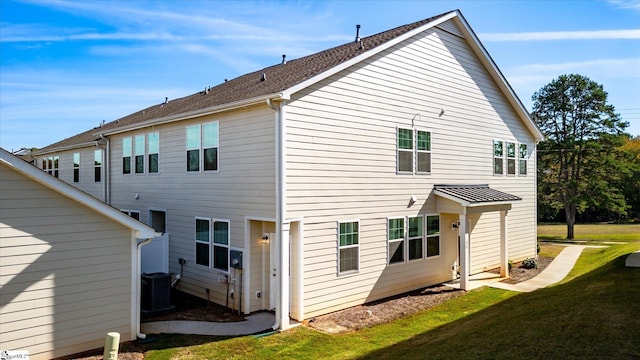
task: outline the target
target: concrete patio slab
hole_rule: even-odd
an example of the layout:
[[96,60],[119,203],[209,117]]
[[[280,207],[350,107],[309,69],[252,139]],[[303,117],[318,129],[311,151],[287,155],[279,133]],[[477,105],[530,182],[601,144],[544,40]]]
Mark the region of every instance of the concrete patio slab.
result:
[[193,334],[223,336],[237,336],[255,334],[270,329],[275,324],[275,315],[266,311],[246,316],[245,321],[235,322],[214,322],[192,321],[162,321],[146,323],[141,323],[141,329],[143,333],[152,334],[168,333],[181,334]]

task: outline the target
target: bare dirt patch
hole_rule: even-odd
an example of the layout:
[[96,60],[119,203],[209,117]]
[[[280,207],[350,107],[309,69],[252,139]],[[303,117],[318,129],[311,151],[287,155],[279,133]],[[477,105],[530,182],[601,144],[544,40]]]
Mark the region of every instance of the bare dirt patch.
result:
[[147,322],[177,320],[203,321],[210,322],[232,322],[243,321],[244,317],[239,315],[236,309],[229,308],[179,291],[173,291],[171,295],[174,308],[165,311],[157,312],[143,312],[141,322]]
[[[344,333],[361,329],[392,321],[400,318],[435,306],[448,300],[464,295],[464,291],[443,285],[429,287],[373,302],[313,318],[305,323],[310,327],[328,333]],[[548,266],[554,258],[548,257],[538,257],[537,261],[538,267],[533,269],[525,269],[520,267],[522,263],[514,263],[510,272],[510,278],[502,281],[513,284],[533,278]],[[498,273],[500,270],[492,270]]]

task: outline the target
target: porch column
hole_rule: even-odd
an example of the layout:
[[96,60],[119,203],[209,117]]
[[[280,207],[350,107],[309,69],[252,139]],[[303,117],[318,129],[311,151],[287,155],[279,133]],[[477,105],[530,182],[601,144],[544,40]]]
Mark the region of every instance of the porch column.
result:
[[501,248],[500,255],[500,277],[509,277],[508,260],[508,220],[507,215],[508,211],[502,210],[500,213],[500,244]]
[[290,328],[290,270],[290,245],[289,240],[290,226],[290,222],[283,222],[281,225],[281,230],[279,238],[280,244],[279,264],[278,275],[279,273],[278,289],[279,297],[276,309],[276,315],[279,320],[281,331]]
[[469,289],[469,264],[470,264],[468,251],[469,243],[467,223],[466,207],[465,206],[463,213],[459,215],[459,219],[460,223],[459,228],[459,238],[460,260],[460,289],[465,290]]

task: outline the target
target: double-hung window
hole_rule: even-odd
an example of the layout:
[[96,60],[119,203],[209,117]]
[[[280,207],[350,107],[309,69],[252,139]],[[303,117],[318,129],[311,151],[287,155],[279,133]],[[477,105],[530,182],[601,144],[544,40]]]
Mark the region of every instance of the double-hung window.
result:
[[408,217],[408,259],[411,260],[421,259],[423,256],[423,216],[417,216],[415,217]]
[[432,257],[440,255],[440,219],[439,215],[428,215],[427,218],[427,229],[426,233],[427,251],[427,257]]
[[400,173],[413,173],[413,129],[397,128],[397,171]]
[[132,145],[132,138],[130,137],[126,137],[122,139],[122,151],[123,155],[122,162],[122,173],[125,174],[131,174],[131,167]]
[[148,173],[158,173],[159,165],[159,132],[153,132],[148,134],[147,142],[148,154]]
[[97,182],[101,182],[102,178],[102,149],[99,149],[94,151],[94,181]]
[[227,272],[229,268],[229,242],[230,238],[229,225],[229,221],[225,220],[213,220],[209,218],[195,218],[195,252],[196,264],[199,265]]
[[338,222],[338,265],[339,273],[355,272],[359,270],[359,221]]
[[404,247],[405,235],[404,218],[388,218],[388,263],[391,264],[404,262]]
[[525,144],[519,144],[519,175],[526,175],[527,173],[527,145]]
[[416,130],[416,149],[417,169],[417,173],[431,173],[431,133],[426,131]]
[[516,144],[511,142],[507,142],[507,175],[516,175]]
[[218,165],[219,131],[219,124],[217,121],[200,125],[190,126],[186,128],[187,158],[187,171],[192,172],[209,171],[218,171]]
[[135,166],[135,174],[144,174],[145,142],[145,134],[142,135],[136,135],[134,139],[134,144]]
[[493,145],[493,151],[494,157],[493,166],[495,175],[504,175],[504,168],[503,164],[504,160],[504,145],[503,141],[498,140],[494,140]]
[[53,159],[53,173],[54,177],[58,178],[59,176],[59,156],[54,156]]
[[75,183],[78,183],[80,178],[80,153],[74,153],[73,156],[73,178]]

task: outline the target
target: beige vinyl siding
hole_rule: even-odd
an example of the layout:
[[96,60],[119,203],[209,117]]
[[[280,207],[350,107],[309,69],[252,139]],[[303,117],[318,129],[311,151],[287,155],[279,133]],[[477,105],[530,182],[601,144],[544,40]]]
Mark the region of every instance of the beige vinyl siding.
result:
[[1,221],[0,226],[0,286],[2,290],[0,297],[0,349],[28,349],[32,359],[49,359],[99,347],[104,344],[104,334],[110,331],[119,331],[123,342],[133,338],[131,322],[132,306],[132,267],[131,263],[133,247],[132,231],[85,207],[1,165],[0,185],[2,197],[0,204]]
[[[288,218],[305,217],[304,290],[305,318],[450,279],[457,252],[456,235],[450,234],[445,244],[445,232],[454,231],[441,219],[441,253],[439,257],[387,266],[386,217],[436,214],[438,200],[431,193],[434,184],[488,184],[493,188],[523,197],[509,213],[509,254],[515,258],[535,255],[535,187],[534,156],[528,162],[528,175],[524,177],[496,177],[492,170],[492,143],[494,138],[527,143],[530,150],[534,149],[533,137],[462,38],[438,29],[431,29],[298,93],[287,107],[287,214]],[[431,175],[396,175],[396,127],[420,129],[431,132]],[[338,276],[336,221],[360,219],[360,271],[354,274]],[[498,213],[484,213],[471,239],[486,246],[474,250],[479,254],[494,249],[493,241],[499,230]],[[489,255],[478,260],[482,267],[491,265],[495,259]],[[408,206],[411,195],[417,195],[418,202]]]
[[[64,181],[83,191],[84,191],[99,199],[104,200],[104,176],[105,172],[104,163],[102,172],[103,176],[103,182],[94,182],[94,152],[98,147],[87,147],[43,155],[36,157],[37,161],[36,167],[42,170],[42,160],[50,156],[59,156],[59,179]],[[80,153],[80,161],[79,182],[75,183],[73,175],[73,169],[74,162],[73,153]],[[103,148],[103,155],[105,151]]]
[[[224,272],[195,265],[195,217],[202,217],[230,221],[230,247],[243,249],[245,245],[245,217],[275,218],[275,141],[274,112],[265,104],[227,113],[200,117],[196,119],[170,123],[111,136],[111,193],[112,205],[120,209],[140,211],[140,220],[148,224],[149,209],[161,209],[167,213],[167,231],[169,235],[169,272],[180,273],[179,257],[187,260],[178,289],[207,299],[206,288],[210,289],[209,299],[220,304],[226,304],[226,284],[219,281],[219,275],[225,275]],[[208,123],[219,121],[219,171],[188,173],[186,169],[186,142],[185,127]],[[159,173],[122,175],[122,138],[145,134],[159,132]],[[250,307],[255,310],[255,290],[252,283],[250,294],[244,294],[251,298]],[[251,253],[251,259],[255,261],[259,254]],[[232,268],[229,277],[234,278]],[[239,277],[236,283],[239,292]]]

